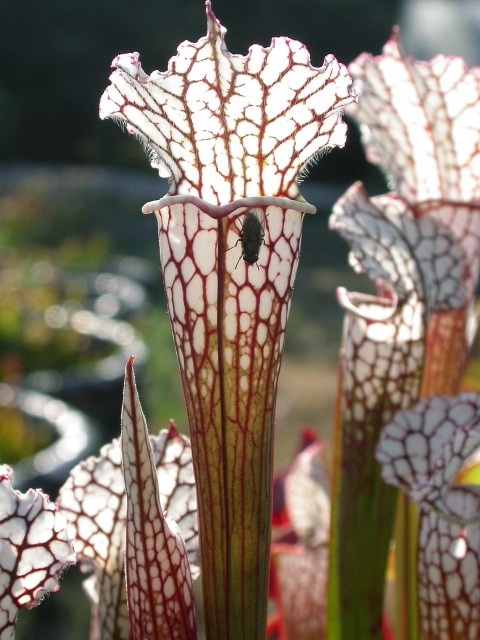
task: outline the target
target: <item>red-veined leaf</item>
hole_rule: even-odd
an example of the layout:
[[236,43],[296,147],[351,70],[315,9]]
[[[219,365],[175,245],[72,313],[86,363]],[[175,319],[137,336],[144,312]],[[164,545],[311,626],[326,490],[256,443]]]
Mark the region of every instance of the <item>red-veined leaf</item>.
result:
[[130,624],[130,635],[132,640],[160,640],[167,638],[174,640],[196,640],[196,622],[192,580],[184,541],[178,526],[170,517],[165,515],[160,503],[159,486],[152,449],[144,416],[138,399],[133,370],[133,357],[126,367],[122,421],[122,454],[127,498],[126,563],[127,596]]
[[[124,567],[125,563],[125,530],[127,509],[120,440],[116,439],[101,449],[99,458],[91,457],[74,468],[60,492],[59,502],[71,521],[76,538],[76,550],[86,570],[93,569],[94,575],[85,582],[85,589],[92,603],[91,640],[130,640],[130,634],[126,598]],[[179,525],[186,543],[193,575],[198,576],[198,550],[196,498],[190,447],[188,439],[179,435],[173,423],[170,428],[151,438],[159,481],[160,499],[163,509],[167,510]]]
[[45,594],[59,590],[58,580],[61,572],[70,565],[75,564],[76,556],[74,551],[72,533],[65,516],[41,491],[31,489],[23,494],[13,489],[11,483],[11,469],[5,465],[0,466],[0,640],[9,640],[14,637],[15,621],[19,610],[22,606],[29,609],[38,605]]

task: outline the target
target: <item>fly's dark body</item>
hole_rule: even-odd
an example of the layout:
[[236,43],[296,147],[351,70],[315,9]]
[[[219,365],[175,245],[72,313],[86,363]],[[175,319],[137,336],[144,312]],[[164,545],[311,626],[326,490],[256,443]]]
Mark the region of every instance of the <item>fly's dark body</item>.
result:
[[260,247],[264,242],[265,233],[262,223],[255,212],[251,211],[244,215],[240,237],[236,244],[241,241],[242,250],[242,254],[237,263],[237,266],[241,258],[249,265],[255,264],[259,258]]

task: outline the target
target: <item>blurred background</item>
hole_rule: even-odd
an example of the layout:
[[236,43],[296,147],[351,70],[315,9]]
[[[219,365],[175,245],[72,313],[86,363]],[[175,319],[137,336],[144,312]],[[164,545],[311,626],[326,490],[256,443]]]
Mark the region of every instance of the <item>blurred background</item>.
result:
[[[152,434],[174,418],[182,431],[187,428],[158,262],[155,219],[140,213],[143,202],[162,196],[168,187],[149,166],[143,148],[112,122],[98,120],[98,101],[108,83],[111,61],[118,53],[140,51],[144,70],[164,70],[181,40],[197,41],[206,32],[203,0],[80,0],[74,3],[55,0],[0,0],[0,293],[0,463],[16,464],[16,487],[41,486],[54,497],[71,464],[119,434],[122,375],[126,355],[135,351],[142,400]],[[311,167],[301,189],[305,198],[317,206],[317,215],[307,217],[279,387],[276,464],[283,465],[295,449],[300,427],[309,424],[329,443],[331,437],[337,356],[343,318],[334,299],[337,285],[364,290],[370,285],[348,269],[346,245],[327,228],[332,204],[354,180],[363,180],[371,195],[387,190],[381,173],[365,161],[357,130],[351,125],[345,150],[334,150]],[[246,54],[252,42],[268,47],[272,36],[285,35],[302,41],[310,51],[312,64],[319,67],[330,52],[346,65],[364,51],[379,55],[395,24],[400,24],[405,51],[425,60],[437,53],[462,55],[470,66],[480,63],[480,2],[471,0],[213,0],[213,11],[227,30],[226,43],[230,52]],[[36,638],[75,640],[87,637],[87,608],[78,588],[80,577],[72,570],[68,578],[78,590],[63,589],[33,614],[21,614],[17,640]],[[52,616],[67,606],[70,612],[52,625]]]

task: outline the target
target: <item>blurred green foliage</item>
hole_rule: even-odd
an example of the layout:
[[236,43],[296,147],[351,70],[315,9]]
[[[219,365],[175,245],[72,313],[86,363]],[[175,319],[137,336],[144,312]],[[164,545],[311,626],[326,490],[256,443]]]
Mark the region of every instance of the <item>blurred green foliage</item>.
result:
[[49,426],[38,421],[34,421],[20,412],[15,407],[5,406],[0,406],[0,464],[5,464],[12,465],[23,459],[28,457],[50,445],[54,437],[52,430]]
[[[21,377],[38,369],[53,369],[59,371],[75,366],[80,367],[107,356],[114,351],[114,346],[74,329],[69,320],[70,314],[83,308],[88,294],[84,278],[72,271],[68,271],[77,261],[63,258],[68,255],[72,243],[68,242],[55,251],[47,252],[44,248],[40,250],[30,247],[28,257],[17,251],[2,247],[0,259],[0,346],[0,382],[17,382]],[[90,255],[90,260],[99,250],[96,241],[81,246],[83,256]],[[75,258],[75,251],[70,254]]]
[[[0,186],[0,333],[0,382],[14,382],[27,373],[40,369],[62,370],[92,361],[98,356],[109,355],[111,347],[64,327],[51,326],[44,320],[51,310],[63,312],[88,305],[89,289],[86,274],[125,268],[125,262],[130,262],[139,273],[124,271],[124,275],[135,277],[147,288],[149,300],[157,304],[146,306],[129,319],[144,338],[150,354],[149,361],[143,374],[145,390],[142,398],[152,434],[166,427],[169,419],[175,419],[180,430],[186,430],[184,405],[168,315],[164,304],[159,263],[156,223],[154,216],[142,216],[138,208],[145,198],[133,192],[117,191],[115,186],[125,178],[123,174],[113,176],[113,188],[105,189],[98,186],[97,178],[101,172],[65,168],[51,171],[43,170],[29,174],[2,193]],[[156,185],[157,179],[151,175],[151,184]],[[130,180],[135,183],[135,174],[129,175]],[[118,395],[118,412],[122,398]]]

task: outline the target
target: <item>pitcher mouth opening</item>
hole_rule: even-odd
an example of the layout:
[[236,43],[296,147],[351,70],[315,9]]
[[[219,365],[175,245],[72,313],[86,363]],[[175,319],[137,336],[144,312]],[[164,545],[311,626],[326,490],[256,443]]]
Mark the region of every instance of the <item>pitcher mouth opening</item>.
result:
[[375,295],[357,292],[351,292],[343,287],[338,287],[336,293],[337,300],[341,308],[355,316],[369,321],[384,322],[391,320],[398,310],[399,304],[398,295],[390,284],[385,280],[377,280],[377,289],[380,293]]
[[192,194],[183,194],[179,195],[167,195],[157,200],[148,202],[142,207],[142,211],[145,215],[160,210],[165,207],[177,204],[191,204],[195,206],[204,213],[215,219],[220,219],[232,214],[236,213],[240,214],[252,208],[259,207],[264,208],[270,206],[274,206],[286,210],[295,210],[301,213],[305,213],[312,214],[316,213],[316,207],[305,201],[293,200],[288,198],[268,196],[257,196],[241,198],[233,201],[224,205],[215,205],[204,200]]

